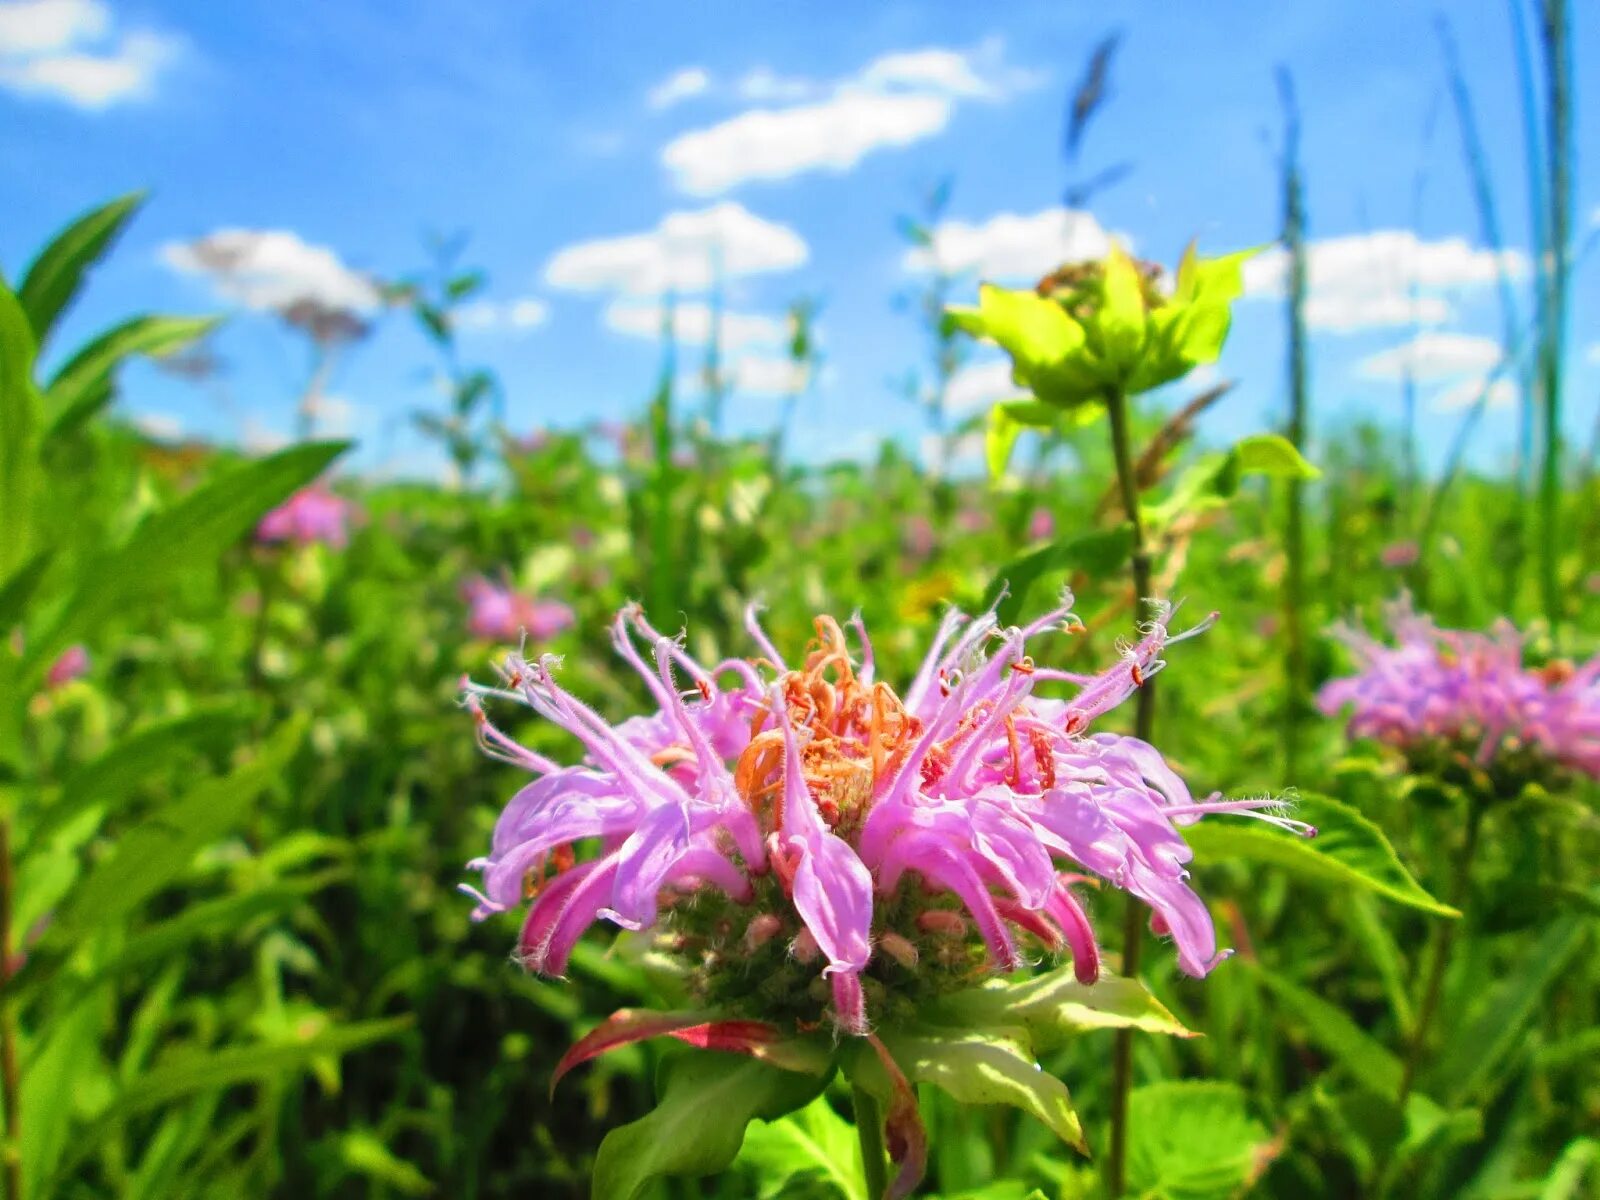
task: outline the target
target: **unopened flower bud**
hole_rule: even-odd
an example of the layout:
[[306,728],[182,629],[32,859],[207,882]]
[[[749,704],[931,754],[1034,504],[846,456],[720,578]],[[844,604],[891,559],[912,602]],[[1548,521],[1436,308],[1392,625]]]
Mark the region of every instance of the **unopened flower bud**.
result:
[[753,951],[765,944],[782,931],[782,921],[777,915],[770,913],[763,913],[752,919],[747,926],[744,941],[747,950]]
[[906,969],[911,970],[916,968],[919,956],[916,946],[902,935],[892,932],[886,932],[879,939],[879,948]]
[[967,931],[967,921],[959,914],[948,910],[933,909],[924,912],[917,917],[918,927],[925,932],[958,936],[964,936]]
[[799,962],[805,964],[813,962],[820,956],[820,948],[815,937],[808,928],[803,928],[791,944],[790,951],[793,958]]

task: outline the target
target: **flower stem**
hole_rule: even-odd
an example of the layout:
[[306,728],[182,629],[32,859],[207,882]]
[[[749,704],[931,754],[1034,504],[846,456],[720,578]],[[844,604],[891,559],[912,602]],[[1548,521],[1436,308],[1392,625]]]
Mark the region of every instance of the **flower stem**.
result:
[[[1443,979],[1457,927],[1462,918],[1444,920],[1437,926],[1425,989],[1418,1011],[1404,1065],[1398,1099],[1402,1110],[1410,1095],[1425,1051],[1429,1030],[1441,996]],[[1471,867],[1476,853],[1484,809],[1477,797],[1469,799],[1469,811],[1465,837],[1455,861],[1448,902],[1453,909],[1461,910],[1469,888]]]
[[883,1115],[877,1100],[860,1086],[852,1086],[852,1100],[855,1122],[861,1153],[866,1191],[869,1200],[881,1200],[887,1189],[886,1153],[883,1132]]
[[[1113,453],[1122,505],[1132,529],[1131,565],[1134,589],[1134,610],[1137,627],[1141,604],[1152,596],[1152,570],[1139,507],[1139,487],[1130,447],[1128,401],[1120,387],[1107,390],[1106,399]],[[1132,1030],[1120,1029],[1114,1041],[1110,1145],[1106,1166],[1106,1189],[1113,1200],[1124,1193],[1128,1122],[1128,1099],[1132,1083]],[[1130,979],[1137,975],[1143,938],[1144,920],[1137,900],[1129,895],[1124,915],[1122,974]],[[1152,680],[1147,680],[1136,695],[1135,736],[1149,742],[1153,730],[1155,693]]]
[[0,817],[0,1098],[3,1098],[5,1144],[0,1150],[7,1200],[21,1200],[23,1193],[21,1170],[20,1118],[20,1081],[16,1046],[17,1034],[9,987],[13,960],[13,904],[14,882],[9,817]]

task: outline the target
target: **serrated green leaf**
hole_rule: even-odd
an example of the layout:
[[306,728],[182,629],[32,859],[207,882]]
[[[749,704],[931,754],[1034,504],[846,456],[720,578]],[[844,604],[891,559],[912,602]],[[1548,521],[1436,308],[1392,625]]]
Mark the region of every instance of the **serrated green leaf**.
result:
[[802,1189],[808,1195],[841,1197],[845,1200],[868,1200],[861,1170],[859,1144],[854,1127],[834,1110],[826,1096],[820,1096],[804,1107],[778,1120],[753,1122],[747,1130],[735,1166],[749,1169],[758,1182],[757,1200],[777,1200]]
[[1392,1097],[1398,1093],[1402,1076],[1402,1064],[1390,1051],[1359,1027],[1340,1009],[1323,998],[1274,972],[1253,963],[1244,966],[1272,993],[1281,1009],[1291,1016],[1308,1038],[1344,1066],[1359,1085],[1381,1096]]
[[1029,591],[1043,574],[1083,570],[1096,578],[1110,574],[1126,562],[1133,545],[1131,525],[1124,524],[1113,529],[1098,531],[1075,538],[1056,541],[1005,565],[990,583],[983,600],[984,608],[993,605],[1005,591],[1005,598],[999,601],[997,615],[1002,625],[1015,624],[1025,607]]
[[80,289],[87,271],[102,257],[143,202],[145,193],[137,192],[119,198],[80,216],[53,238],[26,269],[18,290],[19,298],[40,346],[46,341],[59,316]]
[[342,442],[305,443],[232,469],[207,482],[176,503],[148,517],[122,546],[103,555],[92,573],[86,575],[52,627],[29,644],[23,675],[38,675],[62,648],[97,628],[134,598],[158,588],[186,570],[215,563],[219,555],[253,528],[258,519],[300,487],[315,479],[349,444]]
[[1182,1037],[1195,1036],[1137,980],[1104,974],[1093,984],[1080,983],[1069,965],[1039,975],[1018,979],[997,979],[941,997],[927,1006],[927,1019],[954,1028],[1026,1029],[1035,1050],[1048,1051],[1084,1031],[1127,1028]]
[[109,400],[115,370],[133,356],[161,357],[175,353],[211,331],[220,319],[145,315],[129,319],[98,336],[86,345],[56,372],[44,390],[49,436],[76,425]]
[[943,1031],[930,1029],[884,1035],[884,1040],[899,1066],[913,1082],[933,1083],[963,1104],[996,1104],[1014,1107],[1034,1117],[1069,1145],[1087,1154],[1082,1128],[1065,1084],[1039,1066],[1021,1034],[1010,1036],[991,1028]]
[[1140,1087],[1130,1095],[1127,1176],[1131,1193],[1147,1200],[1219,1200],[1239,1194],[1266,1169],[1277,1151],[1267,1130],[1250,1112],[1244,1091],[1235,1085],[1216,1082],[1161,1082]]
[[1337,800],[1321,795],[1304,795],[1294,802],[1294,815],[1318,829],[1317,837],[1305,838],[1273,828],[1261,822],[1210,818],[1182,830],[1201,864],[1234,858],[1270,863],[1289,868],[1297,877],[1357,886],[1404,905],[1448,917],[1458,917],[1460,912],[1432,898],[1404,867],[1382,831],[1359,812]]
[[692,1052],[668,1058],[661,1075],[657,1106],[643,1118],[612,1130],[600,1144],[590,1189],[593,1200],[636,1200],[653,1181],[667,1176],[700,1176],[723,1171],[737,1156],[749,1123],[757,1119],[770,1121],[800,1109],[820,1095],[827,1078],[785,1071],[752,1059],[710,1052]]

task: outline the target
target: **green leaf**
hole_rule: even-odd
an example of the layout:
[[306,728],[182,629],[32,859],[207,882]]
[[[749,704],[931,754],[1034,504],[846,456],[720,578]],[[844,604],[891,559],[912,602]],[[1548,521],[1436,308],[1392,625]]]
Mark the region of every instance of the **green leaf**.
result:
[[1461,1100],[1502,1072],[1504,1061],[1520,1046],[1549,989],[1560,978],[1588,935],[1585,920],[1570,914],[1553,921],[1506,977],[1486,991],[1474,989],[1479,998],[1473,1019],[1453,1025],[1454,1033],[1423,1077],[1427,1092],[1446,1101]]
[[1102,299],[1093,319],[1099,333],[1106,362],[1123,375],[1130,373],[1144,348],[1146,312],[1142,283],[1138,269],[1121,247],[1113,243],[1103,262]]
[[995,403],[989,410],[985,426],[985,458],[990,477],[997,480],[1005,475],[1016,441],[1026,427],[1053,427],[1057,413],[1052,407],[1033,400]]
[[109,400],[114,373],[128,358],[138,355],[161,357],[180,351],[213,329],[220,319],[213,317],[195,318],[146,315],[132,318],[116,326],[89,342],[56,373],[45,389],[49,431],[52,436],[81,422]]
[[1217,1082],[1161,1082],[1140,1087],[1130,1095],[1127,1176],[1131,1193],[1147,1200],[1219,1200],[1239,1194],[1264,1171],[1278,1151],[1266,1128],[1250,1114],[1244,1091],[1235,1085]]
[[991,1028],[953,1031],[923,1030],[883,1035],[890,1052],[911,1081],[935,1084],[963,1104],[1003,1104],[1028,1113],[1077,1150],[1087,1154],[1082,1128],[1065,1084],[1042,1068],[1019,1036],[1008,1036]]
[[1320,470],[1307,461],[1288,439],[1276,434],[1254,434],[1239,440],[1233,447],[1231,452],[1239,475],[1257,475],[1304,480],[1314,480],[1320,477]]
[[468,271],[455,276],[448,281],[445,288],[447,296],[455,302],[469,297],[480,291],[486,283],[486,275],[481,271]]
[[48,549],[40,551],[16,569],[0,588],[0,630],[9,630],[20,623],[29,601],[41,582],[52,557],[52,552]]
[[1317,837],[1305,838],[1275,829],[1262,822],[1211,818],[1182,830],[1201,863],[1236,858],[1285,866],[1297,877],[1359,887],[1398,903],[1447,917],[1458,917],[1460,912],[1436,900],[1423,889],[1401,863],[1383,831],[1356,810],[1330,797],[1306,794],[1293,803],[1294,816],[1317,827]]
[[43,420],[42,402],[31,378],[37,346],[28,318],[16,296],[0,282],[0,529],[6,532],[0,539],[0,575],[9,578],[28,556],[32,531],[31,523],[39,470],[38,454]]
[[1581,1190],[1587,1179],[1592,1186],[1600,1187],[1600,1171],[1595,1168],[1600,1162],[1600,1141],[1589,1137],[1579,1137],[1566,1145],[1545,1180],[1537,1200],[1574,1200],[1583,1195],[1593,1196],[1594,1192]]
[[[1112,573],[1126,561],[1132,549],[1132,525],[1124,524],[1110,530],[1097,531],[1074,538],[1053,542],[1005,565],[989,584],[983,603],[985,609],[999,600],[997,615],[1002,625],[1014,624],[1025,609],[1028,593],[1040,576],[1051,573],[1083,571],[1095,577],[1103,577]],[[1000,601],[1002,592],[1009,593]]]
[[1087,1030],[1128,1028],[1183,1037],[1195,1036],[1137,980],[1104,974],[1093,984],[1079,983],[1070,965],[1038,975],[1015,979],[997,979],[938,998],[926,1008],[927,1020],[958,1028],[1025,1028],[1036,1051],[1049,1050]]
[[1198,301],[1227,304],[1243,295],[1242,267],[1244,263],[1261,251],[1264,247],[1252,247],[1226,255],[1207,259],[1199,258],[1192,242],[1180,260],[1173,299],[1175,303],[1190,304]]
[[345,1134],[339,1140],[339,1158],[346,1168],[377,1186],[379,1190],[390,1189],[404,1196],[430,1195],[434,1192],[433,1184],[416,1166],[394,1154],[373,1131],[358,1128]]
[[112,853],[84,879],[52,925],[46,941],[54,943],[73,938],[92,926],[111,924],[187,872],[199,850],[217,841],[241,821],[258,794],[282,778],[286,764],[299,746],[310,718],[303,713],[283,725],[252,760],[224,777],[203,782],[120,836]]
[[129,194],[82,215],[63,230],[41,251],[25,272],[18,291],[19,298],[39,344],[43,344],[61,313],[80,289],[87,271],[106,253],[115,239],[144,201],[144,192]]
[[92,761],[73,770],[64,781],[58,798],[44,809],[29,831],[28,848],[39,846],[55,830],[88,809],[101,805],[111,810],[124,803],[153,776],[165,769],[184,764],[187,751],[216,746],[240,732],[246,720],[242,712],[222,710],[190,714],[145,726],[128,735]]
[[23,673],[38,673],[65,646],[98,628],[135,598],[157,589],[185,571],[201,566],[213,566],[220,554],[252,529],[259,518],[297,489],[317,477],[349,444],[342,442],[305,443],[235,468],[200,486],[179,502],[146,518],[123,546],[106,553],[81,583],[50,630],[29,645]]
[[[41,1184],[53,1174],[67,1148],[75,1097],[91,1076],[102,1069],[98,1044],[103,1022],[107,1019],[104,988],[86,989],[94,1003],[83,1002],[47,1027],[42,1046],[35,1050],[23,1074],[20,1111],[28,1114],[21,1126],[21,1149],[24,1196],[46,1196]],[[72,1080],[75,1086],[62,1086],[65,1080]]]
[[664,1065],[658,1087],[658,1106],[643,1118],[612,1130],[600,1144],[590,1189],[593,1200],[636,1200],[654,1180],[667,1176],[701,1176],[723,1171],[737,1156],[748,1124],[755,1119],[771,1121],[805,1106],[821,1094],[827,1078],[781,1070],[754,1059],[700,1051],[673,1056]]
[[852,1200],[868,1200],[861,1169],[859,1144],[854,1127],[834,1110],[825,1095],[779,1120],[753,1123],[747,1130],[735,1165],[749,1169],[758,1181],[757,1200],[771,1200],[803,1190],[807,1194],[825,1195]]
[[1398,1093],[1402,1076],[1402,1064],[1392,1053],[1358,1026],[1344,1011],[1316,994],[1246,959],[1246,966],[1273,995],[1279,1005],[1305,1033],[1310,1040],[1329,1054],[1350,1072],[1356,1082],[1383,1097],[1392,1097]]

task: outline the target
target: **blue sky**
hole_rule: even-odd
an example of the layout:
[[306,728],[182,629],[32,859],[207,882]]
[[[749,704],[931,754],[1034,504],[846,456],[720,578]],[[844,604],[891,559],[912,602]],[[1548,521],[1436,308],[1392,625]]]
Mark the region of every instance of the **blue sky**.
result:
[[[489,270],[492,283],[461,336],[464,356],[500,372],[514,430],[637,413],[658,372],[655,305],[667,285],[680,297],[680,331],[692,342],[714,253],[723,265],[734,381],[727,421],[738,430],[769,427],[788,379],[772,341],[795,297],[818,297],[824,367],[798,413],[796,446],[813,457],[862,452],[885,434],[917,444],[923,420],[894,383],[926,356],[922,331],[893,301],[920,279],[894,224],[942,177],[955,183],[937,251],[974,292],[980,273],[1026,278],[1115,234],[1147,257],[1171,262],[1192,237],[1208,252],[1271,241],[1279,225],[1277,64],[1293,71],[1301,102],[1313,257],[1314,406],[1321,429],[1364,413],[1397,414],[1403,361],[1421,377],[1424,442],[1435,461],[1460,414],[1446,411],[1495,360],[1495,260],[1482,248],[1433,26],[1436,3],[1161,5],[1016,4],[443,4],[414,0],[329,0],[321,4],[0,0],[0,184],[7,199],[0,263],[14,274],[41,239],[73,213],[116,193],[147,186],[153,199],[72,317],[61,344],[137,310],[232,312],[215,348],[229,367],[220,387],[196,387],[143,368],[129,372],[122,405],[158,427],[263,442],[287,433],[306,372],[305,350],[266,311],[298,288],[344,303],[363,303],[366,273],[390,278],[424,265],[427,232],[471,234],[466,260]],[[330,384],[329,427],[361,437],[360,466],[407,473],[437,469],[437,459],[406,425],[405,413],[434,403],[428,350],[400,316],[377,314],[374,336],[350,351]],[[1519,107],[1504,0],[1449,4],[1511,247],[1528,245]],[[1269,256],[1256,263],[1220,373],[1240,381],[1209,429],[1218,440],[1277,421],[1284,402],[1282,315]],[[1091,48],[1112,27],[1123,30],[1109,101],[1087,132],[1077,176],[1129,160],[1133,171],[1073,219],[1062,214],[1061,111]],[[1593,260],[1578,270],[1571,335],[1571,430],[1586,439],[1600,381]],[[1584,70],[1600,50],[1594,23],[1577,4],[1577,231],[1587,237],[1600,201],[1582,150],[1600,114]],[[199,271],[192,243],[224,230],[252,272],[247,279]],[[957,384],[957,398],[979,407],[1004,381],[981,357]],[[1478,439],[1482,460],[1504,457],[1514,421],[1492,410]]]

